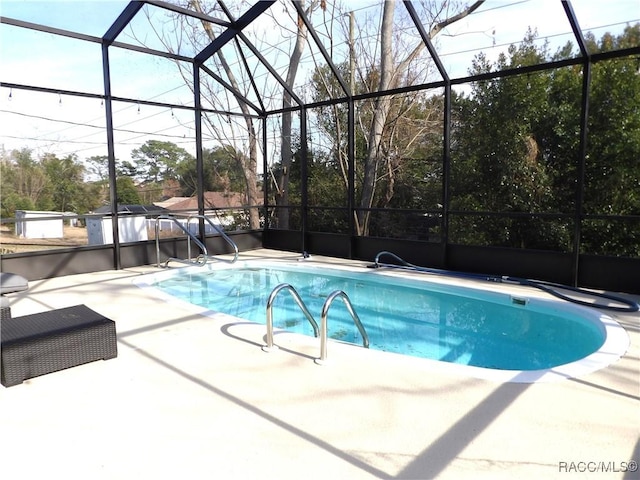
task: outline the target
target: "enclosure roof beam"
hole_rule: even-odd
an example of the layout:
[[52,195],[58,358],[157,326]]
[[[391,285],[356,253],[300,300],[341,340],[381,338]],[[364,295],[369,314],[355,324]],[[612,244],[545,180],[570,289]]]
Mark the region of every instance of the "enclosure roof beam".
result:
[[252,88],[257,100],[260,105],[260,109],[264,114],[265,107],[260,93],[253,74],[252,75],[252,70],[249,65],[243,50],[242,49],[239,41],[237,36],[234,40],[238,52],[242,60],[244,67],[245,71],[246,71]]
[[48,26],[15,19],[8,17],[0,17],[0,23],[19,27],[51,34],[97,43],[101,43],[102,39],[98,37]]
[[220,8],[227,17],[229,19],[229,23],[234,21],[234,17],[231,12],[230,10],[225,4],[223,0],[217,0],[217,3]]
[[[24,90],[50,94],[71,96],[75,97],[97,99],[104,99],[106,95],[100,94],[55,88],[35,86],[9,82],[0,82],[0,87],[4,88],[8,88],[16,90]],[[112,102],[119,102],[158,107],[193,111],[194,107],[188,105],[164,102],[152,101],[125,97],[111,96]],[[201,112],[233,116],[245,117],[246,115],[239,113],[207,108],[202,108]],[[262,115],[250,116],[253,118],[262,118]]]
[[131,1],[121,13],[102,38],[104,43],[108,45],[112,44],[120,33],[123,31],[134,17],[144,5],[144,2],[140,1]]
[[226,21],[207,15],[203,13],[185,8],[163,1],[157,0],[144,0],[144,3],[168,10],[177,13],[194,18],[211,23],[227,27],[231,26],[230,22]]
[[[59,36],[96,43],[102,43],[102,38],[57,28],[15,19],[7,17],[0,17],[0,23]],[[168,52],[161,51],[127,43],[114,41],[110,45],[120,48],[172,59],[187,62],[193,62],[193,58]]]
[[115,41],[111,43],[111,46],[142,53],[166,58],[173,60],[181,61],[189,63],[193,63],[193,58],[165,51],[157,50],[146,47],[130,44],[122,42]]
[[259,115],[263,115],[264,113],[263,109],[260,108],[254,104],[248,99],[240,92],[218,75],[205,65],[201,65],[201,67],[205,72],[233,94],[237,99],[252,108]]
[[[461,85],[500,78],[551,70],[582,64],[584,60],[580,56],[546,63],[524,66],[463,77],[451,78],[451,85]],[[439,81],[412,85],[381,91],[363,93],[352,96],[355,101],[370,99],[380,96],[403,94],[418,91],[444,87],[446,83],[443,79]],[[631,47],[625,49],[615,50],[592,54],[590,60],[594,63],[615,58],[629,57],[640,54],[640,47]],[[314,108],[347,102],[348,97],[343,97],[304,104],[306,108]],[[267,115],[278,114],[287,111],[294,111],[298,108],[284,108],[267,111]]]
[[291,87],[287,84],[273,67],[269,61],[265,59],[263,55],[260,52],[246,36],[242,33],[240,33],[239,36],[245,44],[278,82],[301,107],[304,103],[295,93]]
[[[117,102],[130,103],[138,105],[152,106],[156,107],[169,108],[181,110],[187,110],[191,111],[196,110],[194,106],[171,103],[146,100],[123,97],[113,96],[111,98],[113,102]],[[223,115],[247,117],[244,114],[222,110],[207,108],[199,108],[204,113],[221,114]],[[253,118],[260,118],[260,115],[249,115]],[[101,95],[93,95],[97,97],[104,97]],[[65,91],[59,92],[65,95]],[[58,93],[56,89],[53,93]]]
[[[238,36],[262,64],[283,88],[296,102],[301,107],[304,103],[294,92],[292,88],[285,82],[271,64],[242,32],[239,32]],[[222,0],[218,0],[218,4],[227,16],[231,19],[233,18],[231,13]],[[246,64],[245,56],[240,49],[240,52],[245,62],[245,67],[248,72],[251,71]],[[251,77],[252,84],[254,84],[253,77]],[[259,99],[260,95],[256,92]]]
[[577,18],[571,4],[569,0],[561,2],[564,9],[581,52],[582,56],[588,58],[591,56],[587,48],[585,40],[580,27],[579,26]]
[[240,32],[254,21],[270,7],[276,0],[269,0],[267,1],[260,1],[255,4],[236,21],[232,22],[230,27],[228,28],[211,43],[195,56],[195,61],[198,64],[202,64],[221,49],[229,42],[235,38]]
[[0,87],[8,88],[18,90],[34,91],[37,92],[59,95],[63,95],[79,97],[100,99],[104,99],[104,95],[100,94],[60,89],[58,88],[42,87],[9,82],[0,82]]
[[426,31],[422,22],[413,5],[412,1],[405,0],[403,3],[419,33],[423,42],[427,48],[438,70],[444,81],[448,83],[450,82],[450,78],[444,67],[438,54],[432,43],[429,35]]
[[349,87],[340,74],[331,57],[326,50],[315,30],[304,11],[299,1],[292,0],[292,3],[296,9],[300,19],[303,21],[328,65],[336,78],[340,84],[341,87],[347,96],[352,96],[354,92],[351,92]]

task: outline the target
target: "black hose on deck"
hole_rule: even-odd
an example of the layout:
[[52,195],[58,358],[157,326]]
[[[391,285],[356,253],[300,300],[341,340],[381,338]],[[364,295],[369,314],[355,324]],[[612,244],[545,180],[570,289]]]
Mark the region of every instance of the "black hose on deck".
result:
[[[613,311],[628,313],[636,312],[640,310],[640,305],[635,301],[611,294],[590,291],[585,289],[547,282],[507,276],[499,276],[460,272],[417,266],[406,261],[391,252],[385,251],[381,251],[375,257],[374,264],[369,267],[374,268],[384,267],[393,268],[407,268],[422,272],[460,278],[489,281],[503,283],[511,283],[536,288],[563,300],[585,306],[605,309]],[[558,289],[570,291],[585,295],[604,299],[623,304],[627,306],[603,305],[582,300],[565,295],[556,290]],[[379,261],[383,255],[391,256],[401,265],[391,264],[384,264]]]

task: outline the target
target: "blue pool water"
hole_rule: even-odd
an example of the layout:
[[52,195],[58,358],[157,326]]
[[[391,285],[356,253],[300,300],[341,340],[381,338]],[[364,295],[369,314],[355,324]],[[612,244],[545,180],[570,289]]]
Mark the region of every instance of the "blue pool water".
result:
[[[284,282],[294,287],[318,323],[325,299],[335,290],[342,290],[347,294],[369,337],[370,348],[453,363],[503,370],[531,370],[546,369],[578,360],[598,350],[605,341],[605,327],[570,311],[556,308],[557,302],[531,301],[509,295],[382,275],[375,270],[356,272],[300,265],[265,265],[255,268],[244,266],[206,270],[193,269],[155,281],[154,287],[193,304],[254,322],[266,323],[266,302],[274,288]],[[274,327],[309,335],[314,335],[311,326],[287,290],[280,292],[274,303],[273,318]],[[362,345],[362,339],[343,302],[337,298],[330,308],[328,316],[329,338]]]

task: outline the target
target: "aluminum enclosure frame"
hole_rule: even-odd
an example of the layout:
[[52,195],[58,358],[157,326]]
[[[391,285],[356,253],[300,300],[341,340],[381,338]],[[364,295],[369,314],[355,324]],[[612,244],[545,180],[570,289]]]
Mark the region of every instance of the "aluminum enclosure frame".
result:
[[[104,91],[102,95],[6,82],[0,82],[2,87],[101,99],[105,102],[110,193],[113,233],[113,268],[122,269],[121,249],[118,233],[118,216],[115,183],[115,153],[112,102],[121,102],[189,110],[194,112],[196,131],[196,162],[198,174],[198,211],[204,215],[202,139],[202,114],[241,115],[237,113],[202,108],[199,75],[207,75],[217,81],[239,101],[245,103],[262,123],[264,132],[267,117],[285,112],[298,112],[301,116],[301,131],[305,130],[308,110],[316,107],[346,102],[348,109],[348,125],[349,160],[347,205],[350,231],[349,247],[344,254],[350,258],[359,257],[361,253],[357,245],[366,240],[355,237],[353,217],[356,211],[354,150],[355,138],[355,102],[378,96],[401,94],[444,87],[442,210],[443,230],[437,263],[442,263],[444,267],[461,266],[449,261],[451,245],[448,240],[449,216],[458,212],[451,211],[449,203],[451,124],[451,92],[453,86],[577,65],[583,68],[580,128],[580,160],[575,210],[573,214],[574,226],[570,282],[575,285],[580,284],[581,273],[580,266],[584,260],[580,253],[581,222],[587,217],[584,213],[585,162],[587,147],[590,78],[593,64],[606,60],[640,55],[640,46],[597,54],[589,54],[576,16],[570,1],[563,1],[562,5],[581,53],[579,57],[515,69],[458,78],[449,77],[417,14],[412,0],[405,0],[403,3],[443,80],[385,91],[355,95],[349,84],[341,75],[299,2],[291,1],[298,15],[307,28],[311,39],[322,55],[344,93],[343,97],[326,101],[305,104],[278,74],[242,31],[273,5],[274,1],[257,1],[238,19],[233,19],[223,1],[217,2],[229,20],[223,20],[157,0],[143,0],[130,2],[101,38],[0,16],[1,23],[100,44],[102,49]],[[116,97],[111,94],[109,50],[114,47],[121,48],[189,63],[193,67],[194,89],[194,107],[139,99]],[[226,27],[223,33],[201,51],[192,57],[147,48],[118,41],[118,37],[146,4]],[[228,43],[241,40],[253,53],[296,104],[285,108],[267,111],[262,101],[257,105],[244,96],[207,67],[203,63]],[[289,233],[298,239],[300,252],[309,250],[308,219],[306,161],[303,161],[301,231]],[[268,204],[268,191],[266,181],[263,205],[247,206],[269,209],[282,207]],[[308,145],[302,141],[301,152],[303,160],[308,157]],[[266,239],[279,237],[276,231],[271,235],[266,224],[264,234]],[[263,158],[263,168],[267,171],[266,152]],[[200,235],[204,239],[204,226],[201,220]],[[606,218],[624,218],[619,215]]]

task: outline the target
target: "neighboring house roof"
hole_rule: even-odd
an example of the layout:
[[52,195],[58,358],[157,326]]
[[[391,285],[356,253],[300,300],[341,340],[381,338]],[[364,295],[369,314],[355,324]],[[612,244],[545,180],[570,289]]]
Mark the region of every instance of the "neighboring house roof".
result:
[[[205,208],[219,208],[242,207],[244,202],[244,195],[239,193],[205,192],[204,195],[204,204]],[[168,206],[168,210],[198,210],[198,202],[197,197],[194,196]]]
[[[162,213],[166,211],[166,209],[162,207],[154,205],[118,205],[118,212],[126,213],[149,214],[157,214]],[[111,213],[111,205],[106,205],[95,209],[93,213]]]
[[175,204],[176,203],[181,202],[190,198],[190,197],[175,196],[162,201],[156,202],[153,204],[159,207],[168,208]]

